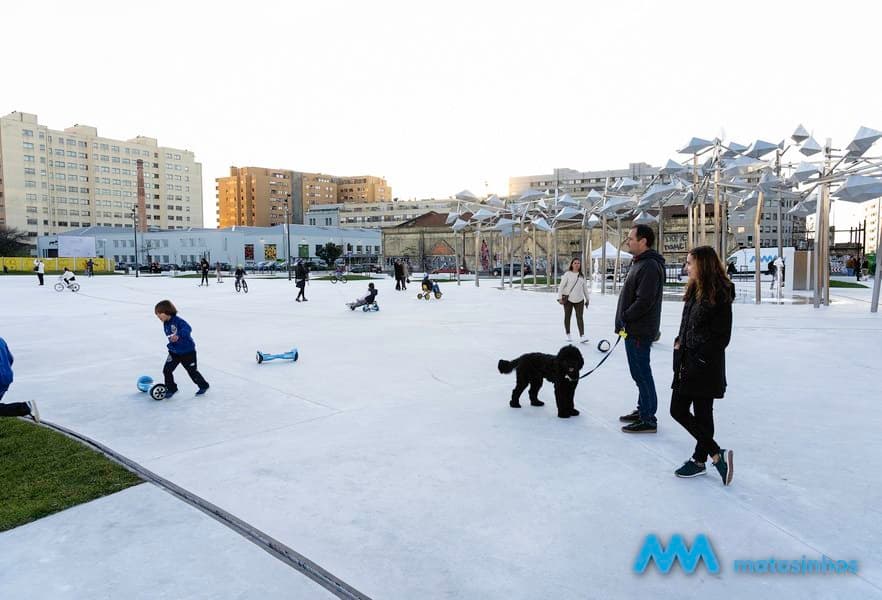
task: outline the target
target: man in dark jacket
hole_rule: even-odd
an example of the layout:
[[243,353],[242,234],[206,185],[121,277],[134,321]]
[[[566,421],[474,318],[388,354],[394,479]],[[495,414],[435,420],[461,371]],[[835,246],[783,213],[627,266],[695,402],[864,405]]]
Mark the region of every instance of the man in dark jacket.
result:
[[631,375],[638,388],[638,408],[631,413],[619,418],[628,424],[621,429],[628,433],[655,433],[657,429],[657,396],[650,364],[650,347],[659,332],[665,270],[663,257],[653,249],[655,234],[648,225],[637,225],[630,230],[627,241],[632,258],[632,265],[620,293],[615,319],[616,332],[626,331],[625,346]]
[[396,282],[396,290],[400,291],[404,285],[404,267],[400,260],[396,259],[394,262],[394,275]]

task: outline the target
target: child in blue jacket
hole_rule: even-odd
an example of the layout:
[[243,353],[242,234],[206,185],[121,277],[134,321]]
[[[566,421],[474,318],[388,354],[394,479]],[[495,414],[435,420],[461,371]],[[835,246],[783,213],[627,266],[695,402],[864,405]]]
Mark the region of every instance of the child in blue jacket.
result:
[[155,305],[155,314],[163,323],[164,331],[169,341],[167,345],[169,352],[163,371],[166,389],[165,398],[171,398],[178,390],[172,372],[182,363],[189,376],[198,387],[197,395],[203,395],[209,388],[209,384],[199,372],[197,368],[196,346],[191,336],[191,328],[188,323],[177,315],[177,309],[170,300],[163,300]]
[[[9,387],[13,381],[13,375],[12,366],[14,359],[4,339],[0,337],[0,401],[2,399]],[[23,402],[6,404],[0,403],[0,416],[31,416],[35,422],[39,423],[39,414],[35,401]]]

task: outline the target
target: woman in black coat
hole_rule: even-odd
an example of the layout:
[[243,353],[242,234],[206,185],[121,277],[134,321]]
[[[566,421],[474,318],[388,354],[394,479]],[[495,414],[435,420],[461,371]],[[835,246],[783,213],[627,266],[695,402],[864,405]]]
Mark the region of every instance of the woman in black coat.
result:
[[713,404],[715,398],[723,398],[726,388],[725,349],[730,342],[732,323],[732,305],[735,295],[734,286],[728,278],[726,269],[711,246],[693,248],[687,256],[688,279],[680,328],[674,347],[674,372],[670,413],[697,441],[693,457],[674,473],[679,477],[692,477],[706,473],[705,464],[709,456],[720,474],[724,485],[730,485],[733,475],[733,450],[721,449],[714,439]]

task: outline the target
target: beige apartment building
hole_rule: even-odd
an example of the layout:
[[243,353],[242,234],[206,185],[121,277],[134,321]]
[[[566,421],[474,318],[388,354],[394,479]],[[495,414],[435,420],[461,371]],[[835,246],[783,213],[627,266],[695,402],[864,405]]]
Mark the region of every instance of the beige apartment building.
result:
[[302,217],[313,205],[332,204],[336,203],[338,195],[338,187],[335,176],[321,173],[298,173],[299,188],[300,190],[299,205],[302,210],[298,223],[302,223]]
[[39,123],[37,115],[17,111],[0,118],[0,224],[24,230],[31,239],[82,227],[99,226],[124,228],[133,226],[133,210],[138,200],[138,162],[141,161],[145,202],[140,214],[139,228],[178,229],[202,226],[202,168],[191,151],[160,146],[156,139],[142,136],[126,140],[118,140],[99,136],[96,127],[76,124],[63,130],[55,130]]
[[342,177],[321,173],[311,173],[259,167],[238,167],[232,166],[229,176],[216,179],[218,227],[245,226],[270,226],[285,222],[285,206],[290,195],[290,223],[305,224],[305,215],[317,207],[328,207],[352,203],[361,204],[390,203],[391,189],[384,178],[372,176]]
[[286,222],[286,206],[294,188],[295,172],[288,170],[257,167],[238,167],[232,166],[228,177],[216,178],[218,228],[237,226],[271,227]]
[[350,202],[357,203],[392,202],[392,191],[383,177],[369,176],[342,177],[336,178],[337,188],[337,196],[336,203],[345,203]]

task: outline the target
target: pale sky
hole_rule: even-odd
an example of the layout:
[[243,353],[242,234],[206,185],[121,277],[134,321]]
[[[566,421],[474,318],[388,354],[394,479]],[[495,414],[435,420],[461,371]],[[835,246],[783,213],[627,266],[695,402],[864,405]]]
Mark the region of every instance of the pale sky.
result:
[[708,1],[524,2],[445,1],[189,2],[152,1],[137,3],[49,1],[4,3],[0,41],[3,60],[0,112],[36,112],[42,124],[59,130],[77,123],[96,126],[102,136],[124,139],[140,134],[158,138],[160,144],[193,150],[203,167],[206,226],[215,223],[214,178],[227,175],[229,165],[278,167],[343,175],[369,174],[385,176],[398,199],[447,197],[463,189],[506,194],[508,176],[549,173],[557,166],[586,170],[625,168],[630,161],[661,165],[693,136],[749,143],[758,138],[777,143],[802,122],[823,146],[826,136],[843,148],[861,125],[882,129],[882,80],[878,31],[882,9],[877,2]]

